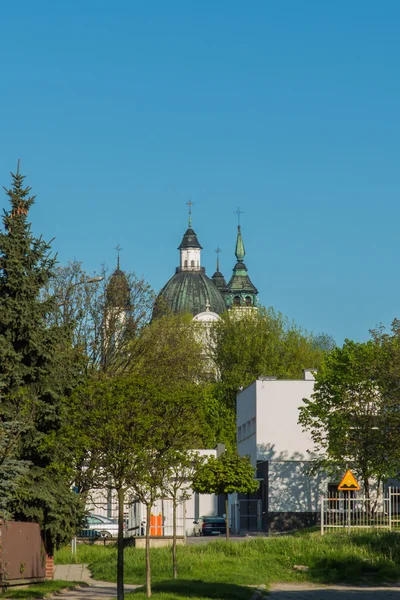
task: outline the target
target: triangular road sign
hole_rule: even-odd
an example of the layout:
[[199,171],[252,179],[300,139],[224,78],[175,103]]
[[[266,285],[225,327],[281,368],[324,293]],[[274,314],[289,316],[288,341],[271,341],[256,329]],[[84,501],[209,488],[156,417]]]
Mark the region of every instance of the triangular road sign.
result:
[[343,491],[350,491],[354,490],[355,491],[360,490],[360,487],[351,471],[349,469],[344,476],[338,487],[338,490]]

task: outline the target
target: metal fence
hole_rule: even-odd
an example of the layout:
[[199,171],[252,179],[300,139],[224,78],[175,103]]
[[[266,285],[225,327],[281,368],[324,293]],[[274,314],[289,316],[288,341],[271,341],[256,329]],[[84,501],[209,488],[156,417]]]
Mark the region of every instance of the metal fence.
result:
[[358,496],[353,491],[341,493],[335,496],[321,497],[321,535],[331,532],[344,531],[350,532],[356,530],[392,530],[400,527],[400,488],[388,488],[383,497],[377,497],[369,498]]

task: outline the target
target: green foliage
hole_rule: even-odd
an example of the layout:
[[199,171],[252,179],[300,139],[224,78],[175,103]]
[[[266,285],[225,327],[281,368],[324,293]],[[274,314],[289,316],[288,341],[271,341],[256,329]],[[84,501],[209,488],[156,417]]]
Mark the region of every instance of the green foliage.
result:
[[[67,332],[64,328],[48,324],[47,317],[57,304],[57,298],[43,298],[42,291],[53,275],[55,261],[48,243],[32,234],[28,214],[35,197],[30,195],[30,188],[23,185],[24,177],[18,173],[12,176],[12,188],[6,191],[10,202],[10,209],[4,212],[3,221],[4,229],[0,234],[0,381],[2,394],[0,406],[0,416],[2,421],[0,446],[7,449],[5,461],[2,468],[7,464],[14,472],[16,477],[12,482],[4,478],[3,485],[8,491],[3,499],[3,508],[20,520],[39,520],[47,545],[47,550],[51,552],[56,543],[64,541],[63,530],[71,529],[74,524],[73,504],[68,494],[68,486],[62,479],[56,478],[49,479],[47,472],[57,451],[56,434],[61,424],[61,397],[70,391],[79,375],[79,366],[69,348]],[[11,431],[15,437],[10,447],[9,440]],[[44,519],[39,518],[40,511],[47,515]],[[67,518],[60,522],[61,513]],[[22,478],[29,465],[29,472]]]
[[76,533],[76,527],[83,521],[84,508],[78,496],[66,485],[64,480],[51,468],[44,469],[36,467],[32,467],[21,484],[15,491],[10,506],[15,520],[31,521],[39,523],[47,552],[52,555],[55,548],[66,544]]
[[369,479],[374,478],[378,483],[389,477],[397,475],[400,461],[400,446],[398,442],[398,433],[400,426],[400,380],[398,376],[399,336],[397,331],[391,336],[381,333],[375,332],[375,338],[365,343],[357,343],[346,340],[343,346],[332,351],[318,372],[312,400],[304,399],[304,407],[300,408],[300,423],[304,429],[309,431],[320,459],[319,464],[337,470],[352,468],[363,481],[365,494],[369,494]]
[[203,390],[203,399],[201,407],[201,420],[202,426],[201,430],[202,442],[202,447],[209,448],[214,448],[219,443],[223,443],[226,447],[228,451],[234,451],[236,448],[236,419],[235,412],[232,408],[227,406],[225,400],[221,383],[204,383]]
[[0,518],[7,519],[11,518],[10,505],[16,490],[21,483],[22,479],[27,473],[30,464],[27,460],[20,459],[18,451],[20,442],[20,437],[24,432],[26,426],[17,420],[12,421],[6,421],[0,422]]
[[199,468],[194,475],[192,487],[195,492],[201,493],[212,494],[251,493],[256,491],[259,486],[259,482],[254,479],[255,470],[250,461],[249,457],[241,457],[236,453],[224,453],[217,459],[211,455],[206,463]]
[[49,596],[66,589],[71,590],[77,587],[85,587],[87,584],[79,582],[56,580],[55,581],[49,580],[29,586],[25,586],[17,588],[10,588],[6,591],[0,594],[0,598],[12,599],[16,598],[29,600],[49,598]]
[[[254,588],[236,584],[226,583],[205,582],[200,580],[177,580],[173,581],[164,581],[155,585],[152,591],[152,596],[158,600],[183,600],[187,599],[196,600],[250,600],[254,595]],[[144,600],[145,596],[143,590],[139,589],[125,596],[127,600]]]
[[[399,580],[400,574],[400,535],[393,533],[330,534],[322,537],[317,533],[301,535],[272,537],[226,543],[221,540],[214,540],[205,544],[178,546],[179,574],[180,580],[216,583],[226,583],[242,585],[258,585],[276,582],[293,582],[310,581],[326,584],[343,582],[369,584]],[[88,563],[95,579],[106,581],[116,581],[116,548],[110,547],[78,545],[77,563]],[[125,567],[126,583],[144,584],[145,551],[140,549],[128,548],[125,553]],[[170,578],[170,548],[155,548],[151,550],[154,583],[161,583]],[[71,548],[66,548],[56,553],[56,562],[67,564],[71,561]],[[308,572],[294,571],[293,565],[308,565]]]
[[230,408],[235,408],[236,394],[239,388],[245,387],[262,375],[274,375],[280,378],[293,379],[302,377],[302,368],[316,368],[320,366],[324,352],[315,346],[312,337],[271,308],[267,310],[261,308],[256,312],[243,313],[239,315],[232,311],[226,312],[212,330],[210,347],[214,353],[215,360],[220,377],[219,388],[219,397],[224,399],[226,405]]

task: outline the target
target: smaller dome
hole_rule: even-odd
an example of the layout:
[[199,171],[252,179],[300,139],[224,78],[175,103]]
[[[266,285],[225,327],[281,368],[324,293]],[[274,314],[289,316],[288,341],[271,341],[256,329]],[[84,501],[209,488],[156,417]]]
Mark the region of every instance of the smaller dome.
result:
[[127,309],[130,305],[130,288],[126,276],[120,268],[118,267],[111,276],[106,291],[106,299],[109,306]]
[[246,265],[242,262],[238,261],[233,269],[233,273],[228,285],[229,290],[233,293],[240,292],[248,293],[257,295],[258,291],[251,281],[249,277],[248,272]]
[[227,287],[226,281],[222,273],[218,270],[213,274],[213,275],[211,279],[218,289],[222,292],[226,291]]
[[202,249],[202,248],[197,238],[196,234],[192,228],[188,228],[184,235],[181,243],[179,247],[178,248],[179,250],[189,248],[195,248]]

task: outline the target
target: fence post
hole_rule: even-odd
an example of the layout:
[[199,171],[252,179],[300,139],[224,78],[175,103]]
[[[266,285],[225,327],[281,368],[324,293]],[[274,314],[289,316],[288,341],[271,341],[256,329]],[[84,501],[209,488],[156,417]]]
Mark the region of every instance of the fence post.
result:
[[321,524],[320,522],[321,528],[321,536],[325,535],[324,534],[324,496],[322,496],[320,497],[321,509],[321,514],[320,518]]
[[389,527],[389,531],[393,530],[392,529],[392,490],[391,486],[389,486],[388,491],[388,509]]
[[348,512],[348,534],[352,533],[351,532],[351,510],[350,506],[351,498],[351,492],[352,491],[348,490],[348,508],[347,506]]

